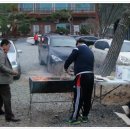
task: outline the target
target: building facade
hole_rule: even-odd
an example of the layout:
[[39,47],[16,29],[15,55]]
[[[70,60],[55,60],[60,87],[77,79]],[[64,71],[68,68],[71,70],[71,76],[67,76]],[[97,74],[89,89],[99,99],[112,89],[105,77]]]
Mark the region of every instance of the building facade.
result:
[[[88,31],[89,34],[93,34],[95,35],[97,34],[98,26],[98,18],[96,12],[96,7],[94,3],[20,3],[19,2],[18,7],[19,12],[25,12],[29,14],[31,18],[32,17],[37,19],[39,20],[31,25],[31,34],[33,34],[37,32],[40,33],[44,33],[55,32],[57,28],[61,27],[64,28],[68,29],[70,34],[75,34],[80,33],[81,26],[84,25],[92,26]],[[46,17],[59,10],[71,10],[72,14],[71,22],[63,21],[59,21],[58,18],[55,22],[54,20],[53,22],[48,19],[47,21],[42,21],[41,18],[46,18]]]

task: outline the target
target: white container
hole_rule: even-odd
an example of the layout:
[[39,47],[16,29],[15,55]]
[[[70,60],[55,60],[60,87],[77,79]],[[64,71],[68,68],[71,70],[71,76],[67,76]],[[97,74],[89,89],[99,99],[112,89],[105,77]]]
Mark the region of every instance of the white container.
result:
[[123,80],[130,81],[130,66],[125,66],[123,69],[122,78]]
[[118,65],[116,67],[116,78],[118,79],[127,80],[125,81],[130,81],[130,66]]
[[115,74],[117,79],[122,79],[123,66],[121,65],[116,65],[116,73]]

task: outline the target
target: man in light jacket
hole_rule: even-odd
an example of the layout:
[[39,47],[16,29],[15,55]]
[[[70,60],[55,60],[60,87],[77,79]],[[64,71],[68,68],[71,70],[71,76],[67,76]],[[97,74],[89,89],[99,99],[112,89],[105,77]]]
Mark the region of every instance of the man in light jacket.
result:
[[[12,68],[11,64],[7,56],[7,54],[9,50],[10,46],[10,42],[6,39],[4,39],[1,41],[0,48],[0,115],[4,115],[5,113],[5,120],[9,122],[9,121],[16,122],[21,120],[17,119],[14,118],[14,114],[12,113],[11,104],[11,96],[10,85],[13,81],[13,76],[18,74],[18,72],[13,71]],[[5,112],[2,110],[3,103],[4,105]]]

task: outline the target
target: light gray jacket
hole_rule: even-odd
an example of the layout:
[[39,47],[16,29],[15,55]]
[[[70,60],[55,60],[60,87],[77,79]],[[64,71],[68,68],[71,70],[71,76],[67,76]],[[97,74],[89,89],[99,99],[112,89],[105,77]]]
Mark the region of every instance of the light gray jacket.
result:
[[13,72],[11,64],[8,58],[4,52],[3,51],[1,47],[0,49],[0,84],[9,84],[13,82]]

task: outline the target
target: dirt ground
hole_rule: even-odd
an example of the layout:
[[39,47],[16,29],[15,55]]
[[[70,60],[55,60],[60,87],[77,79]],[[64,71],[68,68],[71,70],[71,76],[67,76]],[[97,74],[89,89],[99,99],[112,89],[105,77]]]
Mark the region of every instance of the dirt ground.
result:
[[[115,105],[117,104],[118,106],[119,104],[122,105],[123,105],[130,101],[130,86],[126,85],[128,86],[121,86],[110,93],[103,98],[102,103],[108,105],[116,104]],[[103,88],[103,93],[105,93],[109,91],[115,87],[110,86],[108,87]],[[97,94],[99,95],[99,88],[98,86]]]
[[[5,121],[4,116],[0,116],[0,126],[3,127],[127,127],[126,123],[115,114],[114,115],[114,111],[123,113],[121,106],[125,104],[126,102],[130,100],[130,97],[129,86],[124,86],[120,87],[115,91],[109,94],[102,100],[102,105],[98,100],[94,100],[92,108],[89,115],[89,121],[86,123],[82,123],[76,126],[67,124],[66,125],[65,120],[69,118],[72,110],[72,93],[68,93],[40,94],[34,94],[33,97],[33,102],[39,102],[58,101],[62,101],[64,102],[59,102],[39,103],[32,103],[31,108],[31,112],[29,108],[30,106],[30,95],[29,88],[28,77],[22,76],[20,81],[16,81],[11,85],[12,97],[12,105],[13,113],[14,111],[16,117],[21,119],[21,121],[17,123],[7,122]],[[97,87],[97,96],[99,92],[99,87]],[[105,88],[103,91],[106,92],[109,90]],[[68,101],[69,99],[69,102],[65,102],[63,101]],[[30,115],[27,113],[30,112]]]

